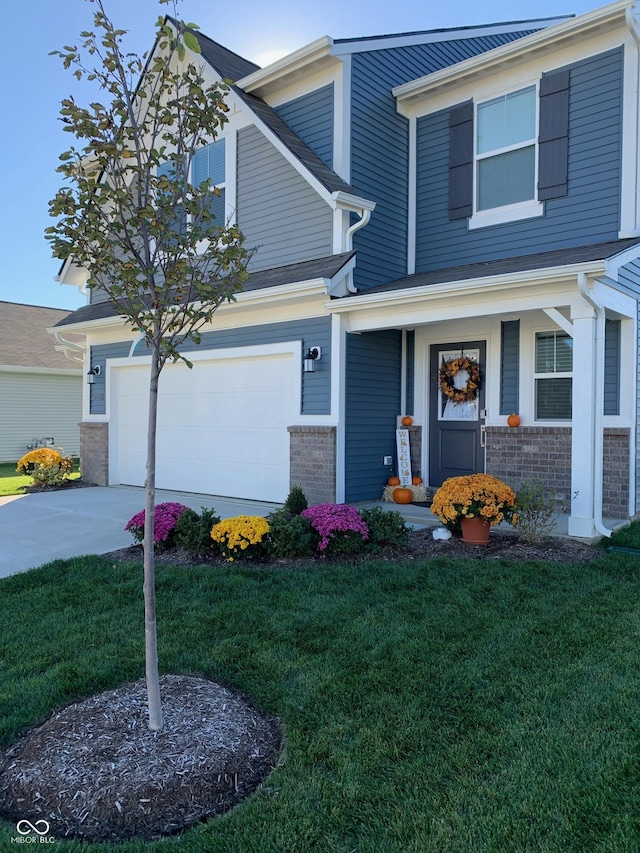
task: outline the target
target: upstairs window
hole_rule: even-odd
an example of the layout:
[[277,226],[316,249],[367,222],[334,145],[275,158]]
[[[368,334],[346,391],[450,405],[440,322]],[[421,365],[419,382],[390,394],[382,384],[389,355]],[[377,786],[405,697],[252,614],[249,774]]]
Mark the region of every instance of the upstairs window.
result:
[[212,195],[209,209],[216,219],[218,224],[224,225],[226,221],[225,208],[226,162],[225,139],[221,138],[212,143],[197,150],[194,156],[192,166],[192,183],[198,187],[209,178],[212,188],[216,188],[217,192]]
[[556,331],[535,334],[535,420],[570,420],[572,415],[572,380],[573,358],[573,339],[565,332]]
[[476,211],[482,211],[536,199],[536,151],[537,95],[535,85],[524,89],[479,104],[477,108],[476,135]]
[[538,83],[490,100],[475,102],[470,100],[451,108],[449,115],[449,217],[451,221],[466,220],[470,229],[500,224],[543,215],[545,201],[562,198],[568,194],[568,150],[570,71],[566,69],[542,75]]

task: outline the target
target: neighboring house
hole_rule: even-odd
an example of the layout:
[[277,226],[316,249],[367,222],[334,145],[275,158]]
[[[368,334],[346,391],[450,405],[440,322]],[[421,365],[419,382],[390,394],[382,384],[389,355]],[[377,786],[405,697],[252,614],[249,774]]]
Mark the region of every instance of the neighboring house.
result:
[[[15,462],[35,445],[63,448],[65,454],[78,456],[80,446],[80,434],[79,425],[82,418],[82,389],[84,337],[76,334],[69,336],[69,341],[57,343],[47,331],[69,317],[70,312],[65,310],[0,301],[0,461]],[[71,360],[64,355],[66,350]]]
[[[484,470],[515,486],[528,477],[542,478],[570,513],[569,532],[580,537],[595,535],[604,517],[624,519],[640,510],[638,351],[640,282],[639,103],[640,34],[633,3],[622,0],[581,16],[354,39],[325,37],[262,70],[198,33],[207,75],[234,79],[228,122],[221,137],[202,152],[197,175],[210,174],[221,189],[226,211],[258,250],[251,261],[251,277],[235,303],[219,308],[199,347],[187,346],[194,368],[170,364],[160,381],[157,486],[164,488],[282,502],[292,484],[300,484],[311,502],[379,499],[395,458],[395,432],[400,415],[411,414],[413,470],[435,488],[448,476]],[[57,325],[87,335],[91,365],[102,369],[94,384],[85,388],[81,443],[83,464],[96,483],[143,484],[149,358],[101,292],[91,292],[90,302]],[[452,415],[441,390],[437,371],[442,361],[463,354],[479,361],[482,382],[475,408]],[[87,276],[67,262],[60,280],[81,286]],[[320,352],[313,372],[303,371],[303,359],[310,349]],[[505,420],[518,411],[523,425],[511,430]]]

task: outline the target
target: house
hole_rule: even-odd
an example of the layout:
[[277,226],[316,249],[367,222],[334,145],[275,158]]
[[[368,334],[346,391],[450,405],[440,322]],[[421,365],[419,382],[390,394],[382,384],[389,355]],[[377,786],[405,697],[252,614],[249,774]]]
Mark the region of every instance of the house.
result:
[[[234,79],[228,122],[221,137],[205,149],[197,171],[219,185],[226,215],[235,219],[255,252],[249,280],[235,303],[220,307],[199,346],[187,345],[194,368],[170,364],[161,375],[157,486],[164,488],[282,502],[292,484],[301,485],[311,502],[379,499],[395,457],[395,431],[402,415],[411,414],[412,469],[434,488],[449,476],[485,470],[515,486],[528,477],[541,478],[570,514],[569,533],[587,537],[602,529],[602,518],[629,518],[640,510],[638,352],[640,280],[639,135],[640,28],[632,0],[620,0],[584,15],[353,39],[321,38],[262,70],[198,33],[207,75]],[[84,390],[80,449],[87,477],[98,483],[143,484],[149,360],[101,292],[93,290],[88,304],[59,322],[56,328],[86,334],[88,359],[101,373]],[[65,262],[60,280],[81,286],[87,274]],[[479,368],[480,388],[473,389],[458,357]],[[510,429],[506,417],[518,412],[522,425]]]
[[82,415],[83,336],[69,334],[69,340],[56,342],[47,332],[70,315],[70,311],[4,301],[0,301],[0,403],[2,414],[0,420],[0,461],[15,462],[35,446],[52,446],[56,449],[62,447],[65,454],[77,456],[80,448],[80,434],[79,425]]

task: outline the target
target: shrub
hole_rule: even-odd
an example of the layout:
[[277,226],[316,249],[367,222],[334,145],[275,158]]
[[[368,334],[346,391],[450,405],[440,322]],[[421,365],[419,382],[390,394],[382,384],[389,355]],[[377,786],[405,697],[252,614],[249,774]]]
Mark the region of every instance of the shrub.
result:
[[221,552],[229,561],[233,561],[241,552],[244,557],[257,557],[266,554],[268,545],[267,538],[270,529],[267,521],[264,517],[242,515],[224,520],[214,525],[210,533],[212,540],[220,545]]
[[369,546],[371,550],[378,550],[385,546],[399,547],[408,544],[410,531],[400,513],[396,511],[387,511],[378,506],[372,508],[360,510],[360,514],[369,531]]
[[319,537],[316,531],[312,526],[309,519],[287,511],[283,508],[269,515],[268,520],[270,529],[269,540],[269,548],[270,554],[278,558],[291,557],[312,556],[317,550]]
[[293,486],[282,508],[287,512],[293,515],[299,515],[308,508],[308,501],[302,489],[298,486]]
[[17,472],[24,475],[31,474],[38,465],[51,465],[60,463],[63,457],[59,452],[50,448],[39,448],[26,453],[18,462],[16,468]]
[[65,484],[69,475],[72,471],[74,463],[72,458],[59,455],[59,460],[55,460],[49,463],[38,463],[31,473],[31,475],[35,484],[42,487],[59,487]]
[[524,481],[518,490],[516,500],[516,508],[518,517],[516,526],[520,536],[525,542],[534,543],[543,541],[551,536],[555,526],[553,501],[548,495],[542,481],[538,480]]
[[330,553],[355,553],[363,549],[363,543],[369,539],[369,532],[365,523],[356,509],[348,505],[321,503],[308,508],[301,513],[302,518],[308,518],[312,526],[319,535],[318,551]]
[[178,518],[173,531],[175,544],[182,547],[198,556],[205,554],[213,550],[215,546],[211,538],[211,530],[213,526],[220,522],[220,518],[215,515],[215,510],[202,507],[201,515],[192,509],[186,508]]
[[[172,502],[157,504],[154,509],[154,542],[169,548],[173,543],[173,535],[177,521],[182,513],[189,508],[181,504]],[[145,511],[144,509],[129,519],[124,529],[130,532],[136,542],[141,543],[144,539]]]

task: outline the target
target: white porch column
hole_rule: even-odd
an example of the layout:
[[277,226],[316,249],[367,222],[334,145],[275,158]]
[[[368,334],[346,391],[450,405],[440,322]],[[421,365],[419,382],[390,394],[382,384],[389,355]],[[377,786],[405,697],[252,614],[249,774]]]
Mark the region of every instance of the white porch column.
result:
[[594,472],[595,408],[598,404],[595,398],[595,346],[596,324],[595,312],[588,306],[577,316],[572,316],[573,328],[573,378],[572,389],[571,494],[568,533],[573,536],[589,538],[597,535],[594,519]]

